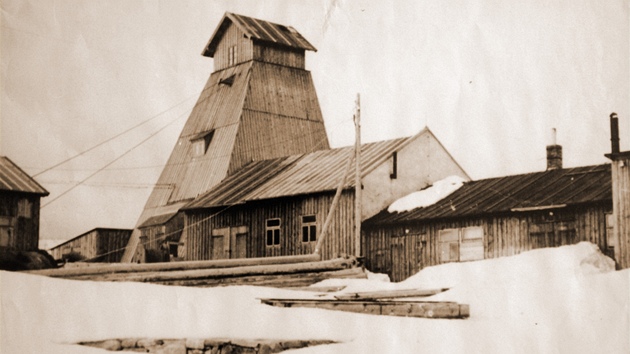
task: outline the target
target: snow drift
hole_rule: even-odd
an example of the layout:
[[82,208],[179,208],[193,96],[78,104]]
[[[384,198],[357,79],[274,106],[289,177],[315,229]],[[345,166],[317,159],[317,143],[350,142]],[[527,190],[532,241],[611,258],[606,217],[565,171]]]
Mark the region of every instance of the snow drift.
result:
[[0,272],[2,325],[0,353],[107,353],[103,350],[76,346],[75,342],[127,337],[178,338],[200,337],[307,339],[335,340],[342,343],[294,350],[295,353],[407,353],[416,352],[439,353],[626,353],[630,351],[629,332],[630,270],[614,271],[609,260],[593,244],[581,243],[571,246],[531,251],[516,256],[473,262],[448,264],[427,268],[402,283],[387,283],[380,279],[326,281],[347,284],[346,292],[425,287],[452,287],[449,291],[433,296],[427,300],[446,300],[471,304],[471,317],[466,320],[441,320],[379,316],[314,309],[284,309],[261,305],[257,298],[270,297],[314,297],[312,293],[256,287],[188,288],[129,283],[99,283],[72,281],[8,272]]

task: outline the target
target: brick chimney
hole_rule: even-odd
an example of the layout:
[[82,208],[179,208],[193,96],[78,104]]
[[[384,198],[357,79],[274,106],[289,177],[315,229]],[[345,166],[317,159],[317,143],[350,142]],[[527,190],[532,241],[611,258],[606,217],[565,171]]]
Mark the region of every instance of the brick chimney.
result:
[[562,169],[562,146],[556,144],[556,129],[552,127],[552,144],[546,147],[547,153],[547,170]]
[[610,114],[611,136],[611,152],[612,154],[616,154],[620,152],[620,144],[618,123],[618,119],[617,114],[613,112],[613,113]]

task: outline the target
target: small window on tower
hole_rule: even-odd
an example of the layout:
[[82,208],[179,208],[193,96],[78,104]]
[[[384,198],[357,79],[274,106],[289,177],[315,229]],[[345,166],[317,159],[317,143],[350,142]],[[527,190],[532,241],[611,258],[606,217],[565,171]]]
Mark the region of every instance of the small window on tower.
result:
[[206,155],[205,154],[212,140],[214,134],[214,130],[211,130],[197,134],[190,138],[192,145],[192,153],[194,157]]
[[238,60],[238,53],[236,49],[238,47],[234,46],[230,46],[228,49],[228,66],[231,66],[235,64]]

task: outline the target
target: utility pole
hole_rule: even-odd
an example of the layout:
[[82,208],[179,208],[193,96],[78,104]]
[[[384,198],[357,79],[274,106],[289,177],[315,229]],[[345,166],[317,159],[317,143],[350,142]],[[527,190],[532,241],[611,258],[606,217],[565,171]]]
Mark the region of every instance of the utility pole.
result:
[[354,118],[355,128],[355,248],[355,256],[360,257],[361,255],[361,235],[362,195],[361,172],[361,141],[360,118],[360,94],[357,94],[356,105],[356,110]]

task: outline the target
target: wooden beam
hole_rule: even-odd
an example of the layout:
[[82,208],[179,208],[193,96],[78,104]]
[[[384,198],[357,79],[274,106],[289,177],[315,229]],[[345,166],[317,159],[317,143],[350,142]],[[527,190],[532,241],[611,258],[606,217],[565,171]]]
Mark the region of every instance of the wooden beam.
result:
[[206,261],[193,261],[137,264],[108,264],[85,267],[51,269],[36,271],[30,271],[29,273],[54,277],[77,277],[104,274],[127,273],[174,271],[206,269],[215,269],[251,266],[281,264],[289,264],[315,262],[321,260],[320,255],[310,255],[288,256],[234,259]]
[[208,287],[229,286],[242,285],[259,286],[294,289],[300,289],[323,280],[332,278],[339,279],[349,278],[354,279],[363,279],[367,278],[367,274],[360,268],[352,268],[343,270],[324,272],[315,272],[277,275],[266,275],[246,276],[219,278],[193,279],[191,280],[178,280],[159,282],[155,282],[162,285],[190,286],[199,287]]
[[159,283],[195,280],[205,280],[215,278],[246,277],[247,276],[282,275],[286,275],[298,273],[309,273],[333,271],[352,268],[357,265],[356,258],[341,258],[325,261],[301,263],[280,264],[245,266],[229,268],[207,269],[201,269],[170,271],[146,272],[114,274],[108,274],[88,275],[69,277],[73,279],[82,280],[119,281],[130,281]]
[[442,288],[440,289],[409,289],[399,290],[383,291],[369,292],[351,293],[343,294],[335,296],[336,299],[341,300],[351,300],[355,299],[366,300],[393,299],[397,298],[416,297],[425,297],[435,295],[442,292],[449,290],[448,288]]
[[471,315],[469,305],[452,302],[429,302],[407,301],[378,301],[356,300],[302,299],[261,299],[261,303],[277,307],[292,307],[315,308],[367,314],[409,317],[428,318],[460,319],[467,318]]

